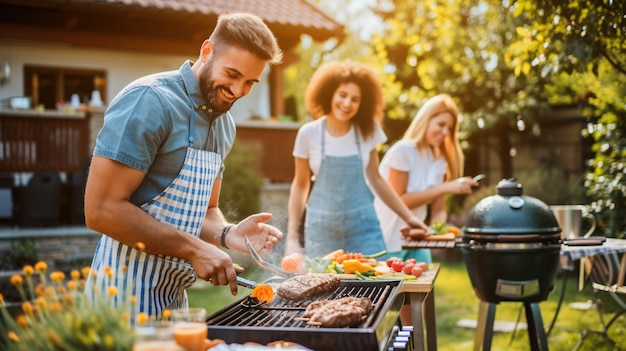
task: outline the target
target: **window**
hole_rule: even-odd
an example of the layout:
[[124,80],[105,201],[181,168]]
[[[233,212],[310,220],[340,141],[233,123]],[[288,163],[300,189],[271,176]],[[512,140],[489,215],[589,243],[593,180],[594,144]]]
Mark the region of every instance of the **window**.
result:
[[102,70],[90,70],[59,67],[42,66],[24,65],[24,94],[32,98],[33,106],[44,105],[44,109],[57,109],[57,103],[68,103],[73,94],[78,94],[81,103],[88,103],[94,90],[100,91],[101,100],[106,101],[106,72]]

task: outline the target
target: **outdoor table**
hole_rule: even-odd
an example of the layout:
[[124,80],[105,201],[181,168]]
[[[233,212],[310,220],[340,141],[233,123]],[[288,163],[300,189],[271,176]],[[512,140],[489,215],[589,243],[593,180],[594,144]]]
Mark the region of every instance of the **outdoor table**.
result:
[[618,276],[619,277],[618,286],[623,286],[624,282],[623,280],[626,275],[626,247],[626,239],[607,238],[605,242],[601,245],[585,246],[574,246],[562,245],[560,254],[561,260],[561,267],[564,271],[562,289],[553,319],[547,334],[549,334],[555,323],[559,313],[564,297],[565,287],[565,283],[567,279],[567,271],[574,271],[574,262],[581,259],[592,256],[609,254],[613,253],[618,254],[623,254],[621,260]]
[[[428,351],[437,349],[435,307],[434,284],[436,278],[439,272],[440,267],[439,263],[429,264],[429,270],[422,275],[417,281],[405,281],[400,290],[407,293],[410,300],[411,316],[416,341],[423,340],[416,343],[415,350],[424,350],[424,343],[426,343]],[[417,249],[421,248],[432,249],[448,249],[455,248],[456,242],[460,239],[452,240],[435,240],[438,238],[434,236],[429,240],[422,240],[404,239],[402,243],[402,249]],[[426,332],[426,338],[424,338],[424,332]]]
[[437,350],[437,345],[434,286],[435,280],[439,272],[440,267],[439,263],[429,264],[429,269],[425,272],[416,280],[403,280],[400,290],[400,292],[406,293],[410,301],[411,316],[413,327],[415,346],[415,351],[427,350],[432,351]]

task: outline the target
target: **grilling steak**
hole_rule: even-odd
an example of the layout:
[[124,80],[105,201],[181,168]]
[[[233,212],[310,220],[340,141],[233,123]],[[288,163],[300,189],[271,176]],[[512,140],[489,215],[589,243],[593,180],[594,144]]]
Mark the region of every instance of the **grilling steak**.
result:
[[319,310],[324,306],[328,304],[337,304],[348,305],[356,307],[363,309],[365,314],[370,314],[372,307],[372,302],[370,298],[366,297],[357,297],[350,296],[342,298],[335,300],[323,300],[315,301],[309,304],[306,309],[303,315],[304,318],[310,318]]
[[340,278],[333,274],[311,273],[299,275],[289,278],[284,281],[277,287],[276,292],[278,295],[285,299],[295,301],[301,301],[310,299],[314,297],[324,295],[335,291],[340,286]]
[[303,319],[308,320],[307,323],[313,325],[329,328],[339,328],[352,326],[358,323],[371,312],[372,306],[372,300],[368,297],[347,297],[336,300],[318,301],[309,304],[303,315]]

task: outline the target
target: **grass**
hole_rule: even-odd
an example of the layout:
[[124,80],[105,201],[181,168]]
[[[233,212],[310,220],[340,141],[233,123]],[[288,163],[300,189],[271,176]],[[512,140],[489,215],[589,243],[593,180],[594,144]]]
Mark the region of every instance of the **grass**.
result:
[[[477,320],[480,301],[476,296],[471,285],[464,263],[460,259],[446,260],[435,256],[435,261],[441,263],[441,269],[435,284],[435,291],[438,349],[442,351],[458,351],[473,350],[476,329],[457,326],[458,321],[462,319]],[[581,330],[602,330],[597,311],[592,309],[586,310],[574,309],[568,305],[573,302],[583,302],[594,299],[594,295],[588,283],[582,292],[577,289],[578,281],[577,274],[571,272],[567,275],[566,294],[554,327],[548,337],[548,346],[551,351],[571,350],[576,346]],[[188,290],[190,305],[205,307],[211,314],[249,294],[250,289],[240,288],[237,296],[232,296],[228,287],[197,286]],[[493,332],[492,351],[526,351],[530,348],[526,329],[513,332]],[[555,282],[555,287],[546,300],[540,303],[541,314],[546,331],[552,321],[561,292],[562,281],[560,275]],[[520,321],[525,323],[525,316],[522,309],[523,304],[519,302],[503,302],[497,305],[495,320],[500,321],[516,322],[521,315]],[[607,351],[617,349],[605,343],[605,337],[592,333],[584,341],[579,350]],[[622,315],[611,327],[609,335],[620,344],[620,349],[626,349],[626,315]],[[609,320],[618,306],[607,293],[600,293],[605,322]],[[269,278],[258,271],[249,272],[248,278],[259,281]],[[242,263],[243,267],[251,267],[252,263]]]

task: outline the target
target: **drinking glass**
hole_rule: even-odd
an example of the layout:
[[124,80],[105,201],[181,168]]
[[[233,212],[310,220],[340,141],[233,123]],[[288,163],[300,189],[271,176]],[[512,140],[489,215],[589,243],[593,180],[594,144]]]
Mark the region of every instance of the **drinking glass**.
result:
[[174,323],[170,321],[152,321],[136,325],[134,329],[136,340],[133,346],[133,351],[180,351],[181,349],[176,343],[173,336],[174,328]]
[[190,308],[176,309],[172,311],[171,317],[174,324],[174,339],[178,345],[183,347],[187,351],[204,351],[204,342],[207,337],[208,333],[206,321],[207,313],[205,308],[196,307]]

